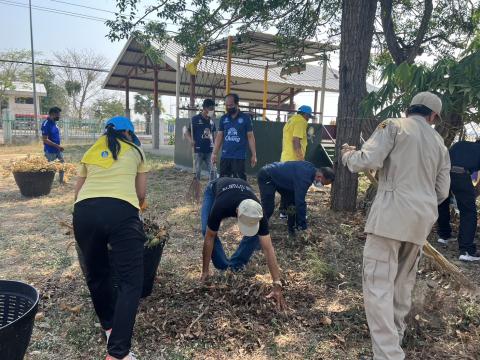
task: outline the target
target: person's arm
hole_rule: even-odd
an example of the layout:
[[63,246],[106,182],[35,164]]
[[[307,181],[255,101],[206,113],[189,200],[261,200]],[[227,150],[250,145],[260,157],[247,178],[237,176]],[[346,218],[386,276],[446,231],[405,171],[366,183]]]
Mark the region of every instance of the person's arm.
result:
[[135,180],[135,185],[137,197],[139,201],[141,207],[144,202],[146,197],[147,179],[147,172],[140,172],[142,173],[137,173]]
[[349,168],[351,172],[356,173],[372,169],[379,169],[383,167],[383,163],[395,144],[395,140],[398,129],[397,125],[390,120],[386,120],[380,124],[372,135],[364,144],[361,149],[357,151],[351,150],[348,148],[342,152],[342,163]]
[[213,231],[207,226],[205,235],[203,248],[202,255],[202,270],[201,281],[207,281],[209,274],[209,266],[213,250],[215,238],[218,232]]
[[280,272],[275,253],[272,243],[270,234],[263,236],[259,236],[259,241],[266,259],[269,270],[274,284],[272,291],[268,296],[269,299],[273,297],[276,301],[277,307],[280,311],[285,309],[285,301],[283,297],[282,290],[280,283]]
[[251,167],[254,168],[257,162],[256,151],[256,146],[255,139],[253,131],[249,131],[248,133],[247,131],[247,136],[250,152],[251,150]]
[[304,155],[302,151],[301,142],[301,138],[295,137],[295,136],[292,138],[293,148],[297,158],[297,160],[304,160]]
[[448,198],[449,194],[450,184],[450,172],[451,164],[448,150],[445,147],[442,157],[441,166],[436,178],[435,190],[436,190],[438,204],[441,204],[444,200]]
[[48,145],[57,149],[60,151],[64,151],[64,148],[61,146],[53,142],[49,139],[48,140],[48,135],[42,135],[42,139],[44,144]]
[[86,178],[86,175],[85,177],[81,176],[78,176],[77,179],[77,181],[75,185],[75,190],[74,201],[76,201],[78,197],[78,195],[85,182]]
[[215,165],[216,161],[217,155],[223,143],[224,134],[223,131],[221,131],[219,130],[216,135],[216,137],[214,143],[214,148],[212,154],[212,163],[214,163]]

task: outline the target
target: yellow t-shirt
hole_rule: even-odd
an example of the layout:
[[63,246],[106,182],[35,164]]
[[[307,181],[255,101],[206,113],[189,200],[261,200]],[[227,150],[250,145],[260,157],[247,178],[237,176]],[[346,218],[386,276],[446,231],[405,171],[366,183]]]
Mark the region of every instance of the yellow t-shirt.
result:
[[305,157],[307,145],[307,130],[308,122],[303,116],[299,114],[295,114],[289,118],[283,129],[282,152],[280,161],[282,162],[299,160],[294,149],[292,141],[294,137],[301,138],[300,142],[302,151]]
[[113,163],[111,167],[105,168],[97,165],[81,163],[79,176],[87,178],[79,193],[76,202],[91,198],[104,197],[117,198],[128,202],[137,208],[140,208],[138,199],[136,194],[135,181],[137,173],[144,173],[148,171],[143,150],[140,149],[142,153],[144,161],[142,162],[138,152],[135,148],[131,147]]

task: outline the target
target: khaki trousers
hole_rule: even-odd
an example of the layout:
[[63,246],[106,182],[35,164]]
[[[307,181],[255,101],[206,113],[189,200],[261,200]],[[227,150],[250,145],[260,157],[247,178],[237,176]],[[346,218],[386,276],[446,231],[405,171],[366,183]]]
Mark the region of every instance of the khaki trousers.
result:
[[421,251],[421,246],[415,244],[378,236],[368,233],[364,250],[363,261],[363,290],[365,310],[372,340],[374,360],[403,360],[405,356],[401,344],[406,326],[405,318],[411,308],[411,296],[415,281],[416,273]]

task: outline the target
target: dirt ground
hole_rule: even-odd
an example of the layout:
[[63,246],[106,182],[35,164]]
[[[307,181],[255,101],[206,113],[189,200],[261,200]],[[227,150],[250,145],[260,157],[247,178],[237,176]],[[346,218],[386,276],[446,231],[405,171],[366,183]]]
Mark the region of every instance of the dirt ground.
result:
[[[216,272],[208,286],[200,285],[202,239],[199,218],[199,207],[185,202],[185,193],[191,178],[189,173],[175,169],[170,159],[148,156],[153,168],[149,176],[149,213],[158,217],[160,223],[168,222],[170,239],[165,248],[152,295],[141,303],[135,328],[132,351],[142,360],[165,359],[371,359],[371,344],[362,302],[361,277],[364,214],[361,210],[355,213],[335,213],[329,210],[329,189],[307,194],[310,231],[303,236],[295,239],[287,237],[286,224],[275,215],[271,222],[272,237],[286,285],[285,296],[289,309],[285,314],[277,313],[267,298],[271,280],[262,254],[257,252],[246,270],[240,273]],[[73,181],[63,187],[55,183],[49,196],[31,199],[21,197],[12,176],[0,179],[0,278],[23,280],[35,286],[41,293],[40,307],[26,360],[103,359],[106,353],[106,346],[77,261],[73,239],[58,222],[71,220],[73,193]],[[408,359],[480,359],[480,306],[477,299],[454,290],[455,284],[435,270],[430,261],[423,259],[421,264],[414,296],[414,303],[404,344]],[[480,285],[479,264],[464,264],[457,261],[456,244],[438,249],[465,272],[474,284]],[[220,237],[231,253],[238,243],[239,235],[233,221],[227,221],[222,227]],[[0,164],[12,157],[31,152],[40,152],[40,146],[28,147],[0,147]],[[67,159],[77,163],[86,147],[76,146],[66,148]]]

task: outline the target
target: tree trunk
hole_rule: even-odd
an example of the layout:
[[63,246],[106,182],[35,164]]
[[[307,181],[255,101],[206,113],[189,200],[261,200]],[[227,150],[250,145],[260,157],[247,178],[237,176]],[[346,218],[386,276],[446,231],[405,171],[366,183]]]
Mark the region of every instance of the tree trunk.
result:
[[357,175],[350,173],[348,169],[342,165],[340,152],[343,142],[359,147],[360,143],[361,122],[359,118],[360,108],[360,103],[366,94],[366,79],[374,28],[374,22],[377,4],[377,0],[359,0],[355,1],[343,0],[342,5],[342,14],[340,56],[339,96],[337,122],[336,157],[334,165],[336,169],[336,177],[332,192],[332,209],[339,211],[344,210],[353,211],[356,207],[358,180]]
[[151,114],[149,113],[145,113],[146,128],[145,131],[146,135],[151,135]]
[[435,126],[435,130],[441,135],[444,140],[445,146],[449,148],[456,136],[463,127],[464,126],[462,117],[460,114],[453,113],[449,114],[445,114],[443,117],[443,121],[441,121]]

